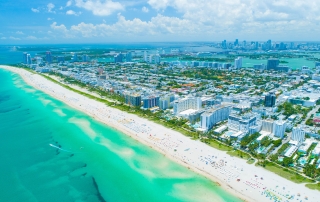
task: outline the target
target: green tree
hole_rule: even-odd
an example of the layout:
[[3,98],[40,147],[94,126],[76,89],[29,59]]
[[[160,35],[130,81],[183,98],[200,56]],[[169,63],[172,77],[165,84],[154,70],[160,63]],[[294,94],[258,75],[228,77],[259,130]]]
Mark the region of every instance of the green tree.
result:
[[275,146],[276,147],[280,146],[282,144],[282,140],[280,139],[278,140],[274,140],[273,143]]
[[293,164],[293,159],[288,157],[284,157],[283,162],[282,160],[282,165],[286,167],[287,167],[291,164]]

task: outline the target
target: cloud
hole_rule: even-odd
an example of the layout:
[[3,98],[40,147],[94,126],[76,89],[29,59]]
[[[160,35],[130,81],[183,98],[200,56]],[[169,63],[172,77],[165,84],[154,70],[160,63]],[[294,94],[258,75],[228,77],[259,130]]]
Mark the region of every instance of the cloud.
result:
[[6,40],[7,38],[5,37],[1,37],[0,39],[2,40]]
[[25,34],[21,31],[17,31],[16,34],[23,35]]
[[[51,29],[53,29],[55,31],[63,34],[63,37],[68,38],[74,38],[74,36],[70,33],[69,32],[69,31],[64,24],[59,25],[58,26],[56,22],[54,22],[50,25]],[[50,34],[52,33],[51,31]],[[49,32],[48,33],[49,35]]]
[[34,8],[31,8],[31,11],[35,13],[39,13],[39,10]]
[[143,21],[140,19],[136,18],[132,20],[126,20],[124,16],[118,14],[118,20],[116,23],[109,25],[104,23],[95,25],[90,23],[85,23],[83,22],[72,26],[68,29],[64,24],[59,25],[58,26],[56,22],[51,25],[51,28],[67,37],[73,36],[74,37],[81,37],[90,38],[94,37],[117,36],[136,36],[134,35],[146,36],[150,35],[155,36],[170,34],[176,34],[186,32],[192,32],[193,26],[190,26],[190,22],[186,20],[182,20],[177,18],[158,15],[154,17],[149,21]]
[[[127,20],[122,14],[118,14],[118,19],[115,23],[109,24],[105,22],[100,24],[84,23],[84,22],[68,27],[56,24],[52,25],[53,32],[61,37],[89,38],[110,37],[107,39],[129,36],[127,40],[134,40],[138,39],[142,41],[147,40],[217,40],[239,38],[258,40],[265,40],[269,38],[281,38],[287,40],[305,40],[303,39],[316,40],[320,39],[317,35],[320,31],[320,18],[318,14],[320,10],[320,6],[311,0],[296,0],[288,4],[287,0],[269,1],[247,0],[236,0],[232,1],[218,0],[214,2],[205,0],[149,0],[148,3],[150,7],[144,6],[149,12],[153,9],[160,13],[170,7],[170,16],[158,14],[154,17],[147,20],[136,18]],[[96,15],[110,15],[120,9],[125,9],[120,3],[109,0],[76,0],[72,2],[77,6],[89,10]],[[108,4],[121,5],[118,7],[104,7]]]
[[89,0],[85,1],[81,0],[75,0],[75,5],[80,8],[83,8],[90,11],[95,15],[100,16],[107,16],[117,11],[124,10],[124,6],[118,2],[114,2],[111,0],[102,0],[102,3],[101,0]]
[[81,13],[82,12],[78,12],[78,13],[72,10],[69,10],[65,13],[68,15],[72,15],[79,16]]
[[169,0],[148,0],[148,4],[153,8],[157,10],[164,9],[170,5],[170,4]]
[[149,9],[148,8],[144,6],[143,8],[142,6],[142,12],[148,13],[149,11]]
[[26,39],[31,40],[37,40],[38,38],[34,36],[29,36],[27,37],[26,38]]
[[72,1],[70,0],[66,3],[66,7],[70,7],[72,5]]
[[54,13],[56,12],[52,10],[56,7],[55,6],[53,3],[49,3],[48,5],[47,3],[47,11],[50,13]]
[[[178,16],[181,16],[180,19],[184,19],[196,24],[196,27],[207,30],[211,28],[214,33],[218,33],[222,35],[224,33],[245,33],[249,32],[264,33],[276,33],[282,32],[284,35],[287,31],[294,30],[302,32],[312,28],[311,23],[315,27],[319,27],[319,19],[317,19],[320,10],[320,6],[312,0],[297,0],[288,2],[287,0],[268,1],[250,0],[236,0],[232,1],[220,0],[215,0],[214,2],[205,0],[148,0],[148,4],[155,10],[164,10],[169,7],[173,8]],[[296,22],[300,27],[294,25]]]
[[9,39],[14,40],[22,40],[19,38],[15,38],[17,37],[10,36]]
[[55,18],[47,18],[48,21],[50,21],[54,19]]

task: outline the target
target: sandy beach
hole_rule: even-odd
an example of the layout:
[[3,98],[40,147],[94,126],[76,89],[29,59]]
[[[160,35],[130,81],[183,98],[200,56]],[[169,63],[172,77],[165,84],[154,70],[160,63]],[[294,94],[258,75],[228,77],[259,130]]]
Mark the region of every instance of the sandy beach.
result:
[[319,191],[309,189],[302,184],[296,184],[262,168],[247,164],[245,160],[230,156],[224,152],[211,147],[199,141],[193,140],[177,132],[132,114],[124,112],[83,96],[72,91],[68,90],[57,84],[52,82],[37,74],[34,74],[23,69],[7,66],[0,66],[0,68],[5,69],[20,75],[26,83],[64,102],[70,106],[84,112],[98,120],[128,135],[142,143],[160,152],[169,158],[210,179],[215,182],[219,183],[222,188],[234,195],[246,201],[318,201]]

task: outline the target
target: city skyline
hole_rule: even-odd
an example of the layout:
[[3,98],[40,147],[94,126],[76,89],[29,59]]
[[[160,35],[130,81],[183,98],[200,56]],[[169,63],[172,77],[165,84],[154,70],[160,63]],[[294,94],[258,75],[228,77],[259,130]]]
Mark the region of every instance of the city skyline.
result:
[[72,0],[66,1],[50,0],[48,1],[38,1],[28,2],[28,6],[23,1],[7,2],[1,2],[1,17],[2,21],[0,35],[0,44],[20,44],[85,43],[139,42],[192,41],[221,41],[225,39],[229,41],[236,39],[242,40],[263,41],[270,39],[274,41],[320,41],[319,34],[319,27],[320,19],[317,14],[319,10],[319,5],[312,1],[294,1],[289,3],[285,0],[269,2],[264,2],[253,0],[240,0],[235,2],[219,1],[212,2],[200,0],[195,1],[185,0],[145,0],[139,1],[107,0]]

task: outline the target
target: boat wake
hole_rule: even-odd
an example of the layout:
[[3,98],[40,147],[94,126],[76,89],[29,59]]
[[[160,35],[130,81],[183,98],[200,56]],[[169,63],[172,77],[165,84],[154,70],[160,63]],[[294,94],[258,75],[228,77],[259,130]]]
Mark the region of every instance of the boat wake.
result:
[[62,149],[59,147],[55,145],[51,144],[48,145],[54,148],[58,149],[62,151],[69,152],[71,153],[71,151],[66,150]]

